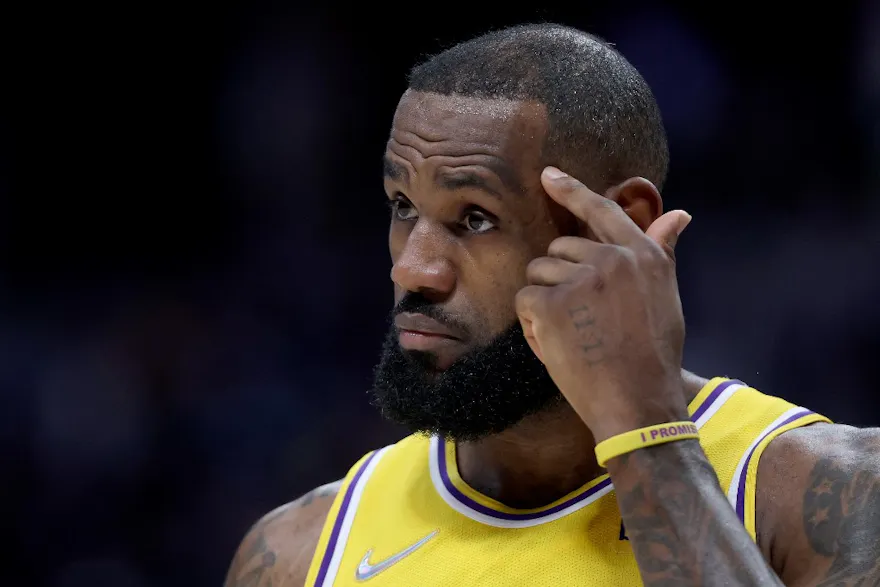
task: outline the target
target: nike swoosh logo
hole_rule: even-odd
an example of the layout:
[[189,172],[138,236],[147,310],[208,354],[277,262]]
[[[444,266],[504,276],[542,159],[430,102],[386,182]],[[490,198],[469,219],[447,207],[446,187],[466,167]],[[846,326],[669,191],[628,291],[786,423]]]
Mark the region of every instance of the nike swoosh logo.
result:
[[417,542],[402,551],[374,564],[370,564],[369,560],[374,550],[370,549],[361,560],[355,572],[355,577],[357,581],[366,581],[376,576],[412,553],[421,547],[437,535],[438,531],[435,530]]

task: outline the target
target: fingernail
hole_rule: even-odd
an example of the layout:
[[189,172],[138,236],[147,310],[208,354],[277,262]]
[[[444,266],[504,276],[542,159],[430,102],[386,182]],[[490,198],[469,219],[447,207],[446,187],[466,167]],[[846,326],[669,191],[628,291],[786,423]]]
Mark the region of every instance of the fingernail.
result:
[[553,167],[546,167],[543,172],[546,177],[551,180],[557,180],[568,176],[566,174],[557,168]]
[[683,212],[684,219],[680,223],[678,234],[682,233],[692,220],[692,216],[687,212]]

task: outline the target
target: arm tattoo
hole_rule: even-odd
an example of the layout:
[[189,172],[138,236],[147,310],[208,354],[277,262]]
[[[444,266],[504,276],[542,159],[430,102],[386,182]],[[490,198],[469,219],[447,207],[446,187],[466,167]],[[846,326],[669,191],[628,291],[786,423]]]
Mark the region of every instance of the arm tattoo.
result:
[[282,506],[272,511],[255,524],[249,533],[252,538],[246,541],[250,545],[244,546],[238,553],[228,576],[225,587],[280,587],[277,583],[273,584],[272,573],[279,555],[269,544],[266,535],[266,531],[273,522],[292,509],[304,508],[311,504],[317,499],[330,497],[336,495],[342,482],[341,480],[318,487],[290,503]]
[[[818,554],[831,560],[830,568],[826,576],[816,587],[873,587],[880,584],[880,465],[880,435],[868,433],[860,437],[855,448],[856,465],[849,466],[828,458],[820,459],[810,473],[808,489],[804,495],[802,512],[804,529],[811,547]],[[873,468],[867,463],[875,463]]]
[[698,443],[693,441],[681,441],[632,452],[610,462],[609,467],[623,520],[645,587],[781,585],[742,525],[722,492],[716,475]]
[[251,544],[237,555],[227,580],[226,587],[272,587],[271,572],[278,556],[268,545],[265,534],[266,527],[286,512],[294,504],[288,504],[278,508],[257,522],[252,531],[255,535]]
[[341,480],[335,482],[329,483],[319,487],[309,492],[290,504],[288,505],[294,508],[300,508],[308,506],[317,498],[323,498],[336,495],[343,481]]

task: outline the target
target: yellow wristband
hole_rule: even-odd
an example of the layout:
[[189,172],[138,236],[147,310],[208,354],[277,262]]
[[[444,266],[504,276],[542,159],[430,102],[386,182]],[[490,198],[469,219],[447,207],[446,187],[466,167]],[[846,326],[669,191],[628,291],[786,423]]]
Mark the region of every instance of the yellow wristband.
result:
[[609,438],[596,445],[595,452],[599,466],[604,467],[608,460],[639,449],[680,440],[699,438],[699,432],[695,424],[690,421],[679,421],[650,426],[623,433]]

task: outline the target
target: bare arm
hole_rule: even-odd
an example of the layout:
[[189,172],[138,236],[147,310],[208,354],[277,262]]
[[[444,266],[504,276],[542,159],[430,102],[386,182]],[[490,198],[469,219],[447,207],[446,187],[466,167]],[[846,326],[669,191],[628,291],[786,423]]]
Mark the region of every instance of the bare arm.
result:
[[760,549],[750,539],[723,494],[714,473],[697,442],[683,441],[637,451],[608,462],[623,520],[646,586],[685,585],[786,585],[793,587],[875,587],[880,584],[880,429],[862,430],[844,426],[819,424],[787,432],[769,444],[759,464],[757,498],[758,541]]
[[762,549],[787,585],[798,587],[871,587],[880,585],[880,429],[858,429],[846,426],[818,424],[785,433],[768,446],[758,468],[757,506],[758,538]]
[[327,515],[341,484],[337,481],[317,488],[294,501],[272,511],[257,522],[249,531],[238,548],[223,587],[301,587],[305,582],[310,564]]
[[623,520],[645,587],[724,586],[732,587],[781,585],[780,581],[742,525],[721,489],[715,473],[698,442],[694,440],[686,440],[635,451],[609,461],[608,467],[615,489]]

